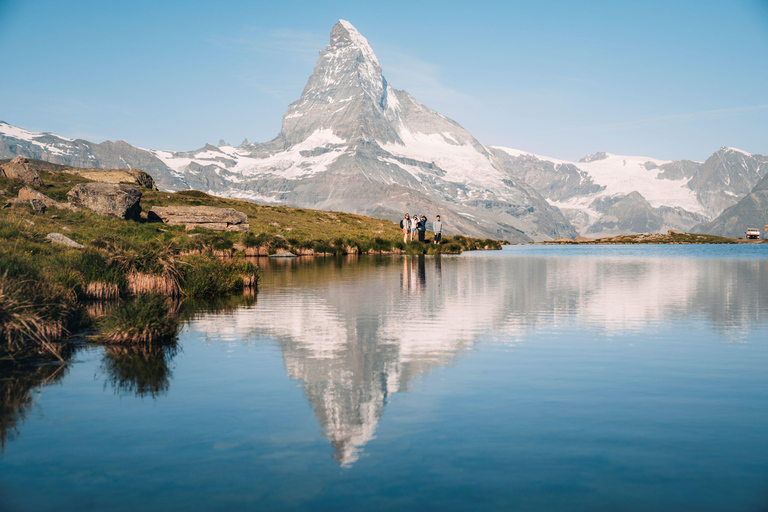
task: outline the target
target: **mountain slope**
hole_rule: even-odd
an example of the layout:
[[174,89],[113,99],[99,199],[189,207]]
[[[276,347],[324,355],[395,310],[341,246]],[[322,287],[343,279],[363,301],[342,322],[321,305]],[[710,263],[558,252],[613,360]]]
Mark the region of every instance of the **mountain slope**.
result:
[[763,227],[768,224],[768,174],[756,184],[749,194],[740,200],[737,204],[726,209],[722,214],[712,221],[695,226],[691,232],[713,234],[730,238],[743,237],[745,232],[749,228],[756,228],[763,232]]
[[[671,228],[687,229],[711,219],[743,197],[758,180],[768,172],[768,156],[754,155],[732,148],[723,147],[704,162],[680,161],[664,161],[646,157],[636,157],[600,153],[586,156],[579,162],[563,161],[508,148],[498,147],[493,149],[512,174],[533,186],[552,204],[559,207],[581,234],[627,234],[635,232],[649,232]],[[616,218],[616,210],[610,214],[612,218],[604,221],[606,203],[615,203],[633,194],[639,194],[654,211],[652,215],[641,215],[642,220],[633,219],[633,209],[626,210],[621,218]]]
[[142,167],[165,189],[195,188],[219,195],[277,204],[346,211],[398,220],[406,212],[441,216],[447,231],[521,242],[578,234],[558,209],[551,206],[539,193],[507,171],[500,160],[455,122],[419,103],[405,91],[398,91],[388,83],[367,40],[348,22],[341,20],[332,28],[329,45],[321,51],[315,68],[300,98],[286,109],[280,134],[265,144],[244,143],[238,147],[209,145],[192,152],[145,151],[120,142],[98,144],[27,132],[12,138],[14,127],[0,125],[0,156],[25,155],[71,165]]
[[342,20],[333,27],[329,44],[320,54],[315,68],[300,98],[287,108],[280,134],[268,143],[215,148],[209,146],[192,154],[153,153],[167,165],[184,174],[190,186],[222,194],[262,201],[325,209],[334,209],[398,219],[406,212],[424,213],[431,218],[440,213],[449,230],[520,241],[558,236],[575,236],[575,231],[557,209],[552,207],[533,189],[507,173],[493,155],[458,124],[421,104],[406,92],[394,89],[383,75],[380,65],[368,43],[348,22]]
[[123,141],[112,142],[108,141],[98,144],[81,139],[71,139],[48,133],[31,132],[0,121],[0,158],[12,158],[16,156],[24,156],[31,159],[42,160],[57,164],[83,168],[126,168],[141,169],[151,174],[160,188],[167,190],[176,190],[188,188],[183,180],[150,152],[135,147]]

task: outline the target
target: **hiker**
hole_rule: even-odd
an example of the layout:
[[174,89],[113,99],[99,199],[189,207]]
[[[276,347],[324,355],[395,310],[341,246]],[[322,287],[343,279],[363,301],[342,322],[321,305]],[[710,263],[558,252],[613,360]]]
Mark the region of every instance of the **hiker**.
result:
[[411,222],[410,241],[413,241],[414,238],[414,234],[416,234],[418,227],[418,222],[419,218],[417,214],[413,214],[415,215],[411,218]]
[[426,224],[427,220],[425,216],[423,215],[422,214],[418,223],[418,239],[420,243],[424,243],[425,241]]
[[434,244],[440,244],[441,242],[442,227],[442,223],[440,219],[440,215],[437,215],[434,223],[433,221]]
[[400,221],[400,226],[403,231],[404,237],[404,243],[407,243],[407,238],[409,230],[410,230],[411,222],[410,218],[408,213],[406,213],[404,219]]

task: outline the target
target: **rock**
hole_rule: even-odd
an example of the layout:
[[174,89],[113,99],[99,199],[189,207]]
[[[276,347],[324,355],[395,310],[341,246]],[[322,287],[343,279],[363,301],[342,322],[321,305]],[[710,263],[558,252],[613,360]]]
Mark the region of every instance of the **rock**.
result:
[[152,190],[157,190],[157,187],[152,177],[147,173],[138,169],[95,169],[73,168],[66,168],[63,172],[76,175],[98,182],[117,184],[124,183],[130,184],[146,188]]
[[39,214],[45,213],[46,209],[46,205],[41,200],[37,199],[29,199],[28,202],[32,208],[36,213],[41,213]]
[[81,249],[85,247],[60,233],[49,233],[45,238],[51,240],[52,243],[57,244],[64,245],[68,247]]
[[19,191],[18,198],[20,200],[26,202],[33,199],[41,201],[46,207],[51,208],[68,209],[76,212],[77,208],[66,203],[60,203],[29,187],[24,187]]
[[669,235],[682,235],[686,234],[685,232],[680,230],[674,229],[669,229],[668,232]]
[[97,183],[77,184],[67,195],[70,203],[74,206],[86,208],[100,215],[111,215],[125,219],[139,219],[141,210],[140,201],[142,194],[138,189],[132,186],[123,184]]
[[204,206],[171,206],[167,207],[153,207],[148,214],[149,220],[160,220],[169,225],[185,225],[187,230],[199,227],[212,230],[227,231],[250,231],[247,215],[232,208],[220,208]]
[[287,251],[283,252],[281,252],[274,254],[268,256],[274,258],[291,257],[297,257],[297,255],[291,252]]
[[57,207],[59,203],[39,192],[29,187],[26,186],[19,190],[18,197],[19,200],[28,201],[33,199],[41,201],[45,206],[50,207]]
[[17,179],[30,184],[38,186],[44,185],[39,173],[26,158],[20,157],[16,157],[9,162],[0,166],[0,176],[4,176],[10,178]]

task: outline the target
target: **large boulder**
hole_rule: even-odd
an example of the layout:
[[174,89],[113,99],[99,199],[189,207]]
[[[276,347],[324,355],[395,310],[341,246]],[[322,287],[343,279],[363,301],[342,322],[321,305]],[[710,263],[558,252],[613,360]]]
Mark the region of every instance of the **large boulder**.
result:
[[100,215],[110,215],[125,219],[139,219],[141,210],[140,201],[142,194],[137,188],[129,185],[121,184],[97,183],[77,184],[73,189],[68,192],[67,196],[71,205],[86,208]]
[[27,159],[23,157],[16,157],[9,162],[0,166],[0,176],[21,180],[22,181],[37,186],[41,186],[43,183],[39,173]]
[[221,231],[250,231],[246,214],[231,208],[222,208],[203,206],[169,206],[167,207],[154,207],[148,213],[148,219],[153,220],[159,220],[170,225],[185,225],[188,230],[197,227]]
[[123,183],[131,184],[153,190],[157,190],[157,187],[152,177],[147,173],[138,169],[105,169],[65,168],[63,172],[80,176],[93,181],[116,184]]

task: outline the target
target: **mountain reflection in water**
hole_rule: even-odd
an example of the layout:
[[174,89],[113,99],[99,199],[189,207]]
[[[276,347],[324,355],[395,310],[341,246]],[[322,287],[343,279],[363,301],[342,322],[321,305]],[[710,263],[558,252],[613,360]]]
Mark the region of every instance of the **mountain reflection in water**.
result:
[[288,377],[300,381],[339,463],[345,467],[357,461],[364,445],[373,438],[385,405],[394,393],[406,391],[415,379],[448,364],[482,338],[487,342],[518,343],[533,329],[586,329],[607,335],[642,332],[664,323],[681,321],[702,316],[725,342],[745,340],[752,326],[765,323],[768,300],[768,262],[764,259],[711,259],[627,257],[555,257],[547,252],[510,254],[506,251],[494,254],[432,257],[379,257],[320,259],[260,260],[263,280],[257,304],[222,316],[204,316],[189,327],[221,340],[246,340],[265,336],[274,338],[280,346]]

